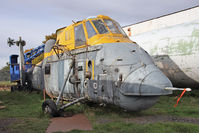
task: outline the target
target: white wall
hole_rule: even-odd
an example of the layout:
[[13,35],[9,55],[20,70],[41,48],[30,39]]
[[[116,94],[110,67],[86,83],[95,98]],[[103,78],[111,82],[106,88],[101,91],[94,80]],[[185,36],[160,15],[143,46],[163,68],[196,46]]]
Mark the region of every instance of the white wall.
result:
[[170,26],[174,26],[175,25],[184,23],[192,21],[199,19],[199,6],[197,7],[182,11],[172,14],[164,16],[158,18],[154,18],[150,20],[135,24],[130,25],[123,28],[126,33],[128,34],[127,28],[131,28],[132,36],[133,36],[146,32],[153,30],[155,30],[163,28]]

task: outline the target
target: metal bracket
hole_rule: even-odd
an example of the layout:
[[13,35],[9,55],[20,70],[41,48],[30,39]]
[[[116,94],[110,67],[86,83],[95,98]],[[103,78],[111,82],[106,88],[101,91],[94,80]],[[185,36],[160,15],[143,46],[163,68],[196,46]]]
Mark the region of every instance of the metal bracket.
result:
[[61,110],[74,104],[85,99],[85,97],[80,97],[82,98],[79,98],[73,101],[62,106],[60,109]]
[[[62,55],[63,57],[63,49],[60,49],[59,47],[55,45],[55,46],[52,47],[58,58],[59,60]],[[61,52],[60,53],[60,51],[61,51]],[[60,56],[60,54],[61,54],[61,55]]]

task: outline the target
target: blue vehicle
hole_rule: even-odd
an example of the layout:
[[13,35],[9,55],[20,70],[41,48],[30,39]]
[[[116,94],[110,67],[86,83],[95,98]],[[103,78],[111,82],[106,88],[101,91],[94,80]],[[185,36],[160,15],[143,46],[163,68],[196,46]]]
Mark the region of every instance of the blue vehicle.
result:
[[11,55],[10,58],[10,70],[11,82],[19,82],[20,78],[20,73],[18,59],[18,55]]
[[[30,70],[33,66],[34,68],[34,65],[32,61],[35,60],[36,60],[36,58],[40,56],[44,53],[44,49],[45,45],[43,44],[29,51],[24,54],[24,64],[23,69],[26,76],[28,72],[28,70]],[[10,67],[10,72],[11,82],[17,82],[17,86],[14,86],[10,89],[12,90],[18,88],[18,90],[21,86],[20,85],[20,66],[18,62],[18,59],[19,55],[14,54],[9,57]],[[27,85],[27,80],[25,77],[25,79]]]
[[30,63],[28,64],[32,64],[32,60],[33,60],[37,57],[44,53],[44,49],[45,45],[43,44],[25,53],[24,56],[25,64]]

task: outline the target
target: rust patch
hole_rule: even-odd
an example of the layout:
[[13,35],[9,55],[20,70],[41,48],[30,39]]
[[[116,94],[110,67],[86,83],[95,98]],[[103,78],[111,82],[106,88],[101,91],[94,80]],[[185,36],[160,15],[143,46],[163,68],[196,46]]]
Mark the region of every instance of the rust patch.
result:
[[52,117],[51,122],[49,126],[46,131],[46,133],[51,133],[60,131],[65,132],[70,131],[75,129],[82,130],[92,130],[92,126],[90,122],[87,117],[83,114],[77,114],[70,117],[61,117],[53,118]]

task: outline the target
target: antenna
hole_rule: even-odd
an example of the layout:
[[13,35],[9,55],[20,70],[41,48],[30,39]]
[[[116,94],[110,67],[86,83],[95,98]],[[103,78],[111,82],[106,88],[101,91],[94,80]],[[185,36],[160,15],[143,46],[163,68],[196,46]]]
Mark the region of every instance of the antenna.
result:
[[73,20],[72,21],[74,24],[77,23]]

